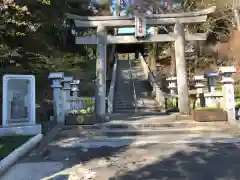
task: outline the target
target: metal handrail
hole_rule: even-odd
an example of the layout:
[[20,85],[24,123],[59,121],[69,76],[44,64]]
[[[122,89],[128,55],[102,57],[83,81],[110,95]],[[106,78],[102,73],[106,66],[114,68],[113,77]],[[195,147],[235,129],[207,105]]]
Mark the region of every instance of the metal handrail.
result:
[[129,53],[128,55],[128,59],[130,70],[130,75],[132,80],[133,92],[133,96],[134,100],[133,105],[136,111],[137,107],[136,102],[137,100],[135,87],[135,83],[133,78],[132,65],[132,61],[129,57]]

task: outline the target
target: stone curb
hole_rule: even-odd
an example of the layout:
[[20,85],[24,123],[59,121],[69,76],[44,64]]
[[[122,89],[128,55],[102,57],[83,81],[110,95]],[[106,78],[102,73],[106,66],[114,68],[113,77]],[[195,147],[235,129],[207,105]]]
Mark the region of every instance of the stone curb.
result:
[[30,150],[33,148],[42,140],[43,136],[42,134],[39,134],[33,137],[25,143],[16,149],[6,157],[2,160],[0,162],[0,176],[4,172],[14,164],[23,156]]

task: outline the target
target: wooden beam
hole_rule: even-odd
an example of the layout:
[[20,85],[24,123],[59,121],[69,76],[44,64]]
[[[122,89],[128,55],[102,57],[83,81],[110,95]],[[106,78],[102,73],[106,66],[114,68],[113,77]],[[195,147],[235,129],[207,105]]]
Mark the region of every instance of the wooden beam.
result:
[[[207,15],[214,12],[216,9],[215,5],[214,7],[213,5],[212,7],[197,11],[191,12],[175,13],[163,14],[159,14],[147,15],[146,17],[147,19],[156,18],[172,18],[189,17],[193,17],[198,16]],[[92,21],[97,21],[114,20],[132,20],[135,18],[132,16],[81,16],[73,14],[67,13],[66,16],[69,19],[79,20]]]
[[[131,20],[118,20],[110,21],[106,20],[100,21],[88,21],[74,20],[76,28],[77,27],[96,27],[100,25],[102,25],[106,27],[128,27],[135,26],[135,20],[133,19]],[[198,23],[205,22],[207,18],[207,15],[203,15],[203,16],[190,17],[186,18],[181,17],[179,18],[169,18],[151,19],[146,19],[146,23],[149,25],[160,25],[158,24],[164,25],[168,25],[177,23],[177,22],[185,24],[184,23],[188,24],[191,23]]]
[[[161,42],[166,42],[175,41],[177,37],[175,34],[159,34],[157,35],[152,35],[145,39],[138,40],[135,36],[107,36],[107,43],[110,44],[123,44],[142,43]],[[97,44],[97,36],[95,35],[92,36],[78,37],[77,36],[75,40],[76,44]],[[198,33],[194,34],[186,34],[186,39],[187,41],[206,40],[206,33]]]

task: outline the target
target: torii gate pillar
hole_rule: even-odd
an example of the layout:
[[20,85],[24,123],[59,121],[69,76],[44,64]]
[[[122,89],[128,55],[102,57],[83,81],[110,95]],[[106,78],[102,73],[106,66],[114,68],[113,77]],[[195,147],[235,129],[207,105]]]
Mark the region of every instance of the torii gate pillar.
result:
[[185,34],[183,24],[177,23],[176,23],[174,28],[174,32],[177,36],[177,38],[175,41],[175,54],[176,66],[177,82],[178,98],[179,96],[178,100],[179,112],[183,114],[189,114],[190,112],[189,104],[188,87],[188,83],[186,67],[185,52]]
[[96,90],[95,109],[96,115],[102,117],[106,114],[106,62],[107,64],[106,57],[107,50],[106,35],[107,35],[106,30],[104,26],[101,25],[97,27],[97,42],[98,40],[97,47],[97,53],[96,72]]

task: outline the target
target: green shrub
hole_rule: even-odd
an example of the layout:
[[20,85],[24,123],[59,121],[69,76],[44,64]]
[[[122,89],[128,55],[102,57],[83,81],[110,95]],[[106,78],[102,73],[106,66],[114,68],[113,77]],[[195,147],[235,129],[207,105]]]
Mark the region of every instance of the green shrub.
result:
[[223,108],[217,107],[196,107],[195,110],[206,110],[210,111],[219,110],[223,110]]

